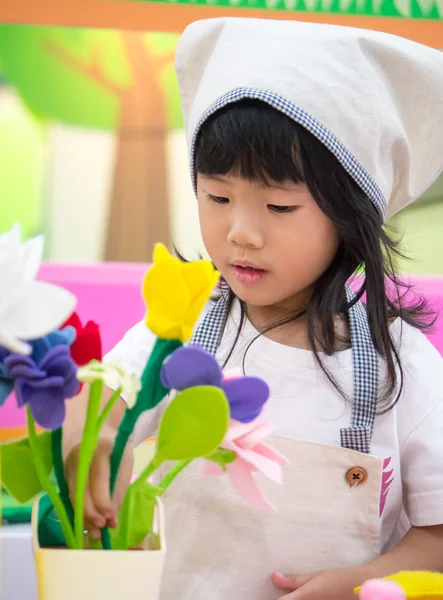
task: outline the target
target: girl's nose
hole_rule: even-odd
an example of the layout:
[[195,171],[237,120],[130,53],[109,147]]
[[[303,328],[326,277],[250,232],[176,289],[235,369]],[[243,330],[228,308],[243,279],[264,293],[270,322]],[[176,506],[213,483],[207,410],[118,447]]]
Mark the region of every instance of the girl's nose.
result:
[[263,235],[258,226],[246,218],[236,218],[231,224],[230,230],[227,238],[229,242],[235,245],[243,247],[250,247],[256,249],[263,247]]

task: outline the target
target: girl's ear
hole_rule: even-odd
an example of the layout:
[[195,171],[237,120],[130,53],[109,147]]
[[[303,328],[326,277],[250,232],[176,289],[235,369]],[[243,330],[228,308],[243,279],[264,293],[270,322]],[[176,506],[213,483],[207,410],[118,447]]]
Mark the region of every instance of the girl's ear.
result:
[[406,596],[401,586],[395,582],[386,580],[370,580],[361,587],[358,592],[358,596],[360,600],[406,600]]

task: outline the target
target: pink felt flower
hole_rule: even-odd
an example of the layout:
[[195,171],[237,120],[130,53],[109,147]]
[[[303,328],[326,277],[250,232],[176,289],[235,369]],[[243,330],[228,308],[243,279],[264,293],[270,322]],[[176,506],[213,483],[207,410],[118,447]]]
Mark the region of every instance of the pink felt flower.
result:
[[405,593],[399,584],[393,581],[385,580],[368,580],[361,588],[359,594],[359,600],[405,600],[406,597]]
[[[237,458],[226,466],[226,473],[234,489],[245,501],[258,508],[268,511],[275,511],[275,507],[264,497],[254,477],[254,473],[260,472],[268,478],[278,484],[282,484],[282,473],[281,466],[288,464],[288,459],[261,441],[268,436],[275,430],[275,426],[266,422],[262,419],[258,418],[249,423],[241,423],[231,419],[227,433],[221,447],[235,452]],[[218,464],[205,460],[201,473],[208,476],[217,476],[225,474]]]

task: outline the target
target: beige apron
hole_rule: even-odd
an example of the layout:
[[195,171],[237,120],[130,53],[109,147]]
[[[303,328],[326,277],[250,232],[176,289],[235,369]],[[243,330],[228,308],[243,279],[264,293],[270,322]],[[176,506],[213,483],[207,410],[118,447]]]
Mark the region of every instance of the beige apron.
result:
[[350,449],[274,437],[268,443],[288,458],[291,463],[283,468],[284,482],[281,487],[261,476],[256,477],[265,496],[277,507],[277,513],[266,513],[249,506],[232,489],[227,477],[206,477],[200,474],[201,463],[197,461],[173,483],[165,496],[167,552],[160,600],[247,600],[274,600],[283,594],[271,583],[271,572],[303,574],[325,569],[361,564],[376,557],[379,552],[379,518],[382,460]]
[[[160,600],[273,600],[283,595],[271,582],[271,572],[306,574],[320,570],[363,564],[379,555],[379,516],[383,460],[370,455],[371,440],[377,404],[379,371],[379,360],[372,343],[365,308],[354,300],[352,292],[347,288],[354,371],[354,398],[350,427],[340,430],[341,447],[337,447],[278,437],[269,438],[266,442],[286,457],[291,463],[283,468],[283,485],[279,486],[258,474],[257,480],[263,493],[276,507],[278,513],[266,513],[250,506],[233,491],[227,476],[209,477],[200,474],[201,462],[195,461],[170,487],[164,498],[165,505],[167,550]],[[215,355],[227,317],[227,303],[222,297],[206,316],[194,335],[192,343],[198,343]]]

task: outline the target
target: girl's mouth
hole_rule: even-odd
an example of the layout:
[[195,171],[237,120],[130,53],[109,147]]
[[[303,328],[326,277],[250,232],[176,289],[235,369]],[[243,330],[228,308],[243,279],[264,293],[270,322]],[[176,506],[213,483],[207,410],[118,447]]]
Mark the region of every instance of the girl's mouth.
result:
[[232,266],[233,272],[236,279],[242,283],[247,284],[259,283],[265,278],[268,272],[262,269],[257,268],[248,266],[242,266],[237,264]]

